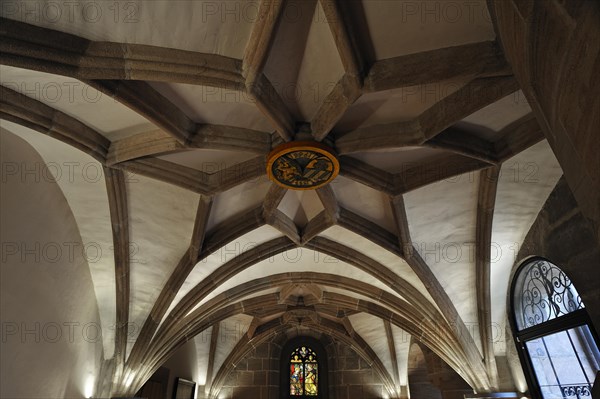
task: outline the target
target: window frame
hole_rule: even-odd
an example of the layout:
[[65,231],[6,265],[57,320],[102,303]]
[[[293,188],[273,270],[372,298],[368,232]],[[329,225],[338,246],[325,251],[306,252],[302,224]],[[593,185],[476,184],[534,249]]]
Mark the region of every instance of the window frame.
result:
[[515,303],[515,291],[518,278],[525,268],[532,263],[538,261],[545,261],[558,268],[572,281],[566,272],[559,266],[546,258],[539,256],[532,256],[523,260],[512,275],[509,293],[509,307],[510,313],[508,317],[513,338],[529,389],[530,396],[534,399],[543,399],[537,376],[525,344],[529,341],[570,329],[583,326],[587,326],[596,344],[600,349],[600,339],[585,308],[579,309],[569,313],[518,331],[517,317]]

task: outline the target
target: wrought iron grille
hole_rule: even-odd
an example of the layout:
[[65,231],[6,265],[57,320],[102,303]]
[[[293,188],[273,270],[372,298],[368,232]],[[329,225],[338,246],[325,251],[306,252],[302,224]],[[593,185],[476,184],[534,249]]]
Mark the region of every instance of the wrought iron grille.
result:
[[542,392],[555,392],[554,395],[550,394],[549,393],[550,397],[560,398],[565,399],[582,399],[591,398],[591,388],[590,384],[584,383],[580,384],[560,385],[541,385]]
[[516,317],[519,330],[530,327],[572,312],[576,310],[584,308],[582,300],[570,280],[561,269],[545,260],[536,260],[530,264],[520,273],[518,286],[522,288],[515,291],[515,304],[519,304],[520,317]]
[[567,398],[569,399],[574,398],[591,397],[591,388],[589,384],[584,384],[580,385],[570,385],[561,387],[563,398]]

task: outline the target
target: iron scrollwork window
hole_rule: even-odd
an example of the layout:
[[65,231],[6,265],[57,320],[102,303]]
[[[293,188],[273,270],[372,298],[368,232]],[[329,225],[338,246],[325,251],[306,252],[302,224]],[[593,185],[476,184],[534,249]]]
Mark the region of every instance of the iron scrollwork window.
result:
[[522,269],[517,278],[516,286],[520,288],[518,293],[519,297],[515,304],[517,328],[520,330],[537,325],[584,308],[581,298],[570,280],[563,271],[548,261],[539,259],[530,263]]
[[589,320],[583,301],[568,276],[557,266],[542,258],[534,258],[520,266],[513,280],[511,300],[513,315],[509,317],[521,361],[524,366],[531,394],[534,398],[553,399],[561,398],[572,399],[591,398],[591,390],[595,376],[600,367],[600,355],[597,336]]

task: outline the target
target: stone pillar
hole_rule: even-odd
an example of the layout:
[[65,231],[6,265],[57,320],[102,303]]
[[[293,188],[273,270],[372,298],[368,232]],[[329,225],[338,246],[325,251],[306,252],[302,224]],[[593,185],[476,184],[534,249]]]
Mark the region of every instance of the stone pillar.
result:
[[428,348],[422,347],[427,365],[430,381],[440,390],[442,399],[464,399],[464,394],[471,394],[473,391],[471,387],[449,366],[438,356]]
[[497,35],[510,65],[526,96],[536,117],[562,168],[568,184],[584,216],[592,222],[596,240],[600,241],[600,41],[600,2],[594,0],[488,0]]
[[400,394],[399,399],[408,399],[409,397],[408,386],[400,386]]
[[425,397],[431,399],[463,399],[465,394],[472,394],[473,390],[457,373],[438,356],[423,344],[413,341],[409,354],[409,388],[411,392],[411,397]]

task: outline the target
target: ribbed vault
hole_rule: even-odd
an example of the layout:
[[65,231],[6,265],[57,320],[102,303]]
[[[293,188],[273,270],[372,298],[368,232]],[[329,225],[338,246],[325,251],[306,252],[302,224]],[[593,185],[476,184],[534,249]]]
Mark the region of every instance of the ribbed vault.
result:
[[[218,369],[213,365],[217,341],[206,352],[208,394],[216,398],[229,370],[255,346],[291,329],[308,327],[354,347],[379,375],[391,397],[399,396],[407,382],[407,352],[396,336],[402,331],[431,349],[478,392],[494,391],[499,385],[494,357],[505,350],[494,342],[492,323],[504,324],[504,299],[511,262],[510,245],[519,245],[561,172],[495,40],[485,1],[471,3],[481,7],[473,22],[443,23],[407,21],[397,25],[397,2],[289,1],[264,0],[254,3],[258,17],[235,24],[215,18],[199,22],[187,20],[207,2],[182,2],[176,31],[141,24],[114,31],[109,22],[95,25],[30,23],[17,15],[1,19],[0,113],[3,134],[16,134],[30,143],[48,164],[55,163],[54,178],[71,161],[83,177],[72,181],[57,179],[73,211],[84,241],[94,241],[106,249],[101,262],[89,263],[103,326],[104,364],[96,389],[97,396],[132,396],[179,347],[206,330],[217,331],[224,320],[241,315],[253,321]],[[327,186],[305,194],[285,190],[265,179],[265,157],[275,145],[295,139],[326,141],[340,154],[340,176]],[[364,338],[355,328],[365,316],[377,318],[383,329],[366,329]],[[145,5],[147,15],[160,15],[167,5],[158,0]],[[414,39],[426,24],[429,38],[421,45]],[[211,38],[208,42],[194,42],[186,29]],[[101,172],[98,180],[92,182],[87,173],[92,167]],[[296,8],[308,13],[295,20],[288,13]],[[379,340],[387,345],[375,348],[367,343]]]

